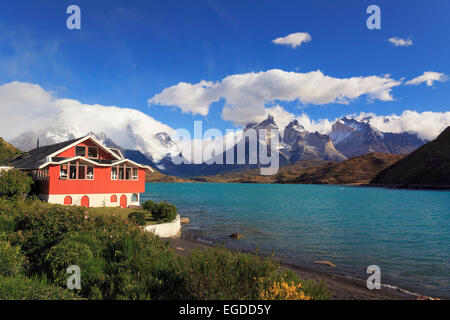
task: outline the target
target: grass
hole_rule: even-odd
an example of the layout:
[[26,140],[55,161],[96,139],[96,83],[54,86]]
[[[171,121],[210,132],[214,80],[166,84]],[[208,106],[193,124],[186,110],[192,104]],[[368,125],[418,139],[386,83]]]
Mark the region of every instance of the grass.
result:
[[142,209],[125,208],[117,207],[94,207],[96,208],[91,208],[87,209],[90,214],[100,216],[102,215],[107,216],[119,216],[124,218],[128,218],[128,215],[134,212],[141,212],[145,214],[146,216],[146,225],[152,225],[160,223],[162,223],[155,218],[154,218],[150,212],[146,210]]

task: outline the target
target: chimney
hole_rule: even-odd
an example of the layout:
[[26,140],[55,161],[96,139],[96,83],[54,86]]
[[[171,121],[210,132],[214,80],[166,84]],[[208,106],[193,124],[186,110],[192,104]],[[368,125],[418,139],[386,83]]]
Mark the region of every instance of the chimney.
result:
[[39,136],[37,139],[37,147],[36,147],[38,150],[39,146]]

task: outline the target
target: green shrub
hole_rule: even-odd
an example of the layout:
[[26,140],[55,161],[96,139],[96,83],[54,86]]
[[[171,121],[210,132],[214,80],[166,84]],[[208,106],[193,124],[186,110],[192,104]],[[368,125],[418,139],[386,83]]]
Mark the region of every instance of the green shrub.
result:
[[0,239],[0,276],[4,276],[8,277],[17,275],[23,271],[25,258],[21,252],[19,247],[14,247],[8,242]]
[[79,300],[81,298],[71,291],[57,287],[47,282],[46,278],[35,277],[31,278],[27,278],[23,276],[8,277],[0,276],[0,300]]
[[156,208],[157,204],[151,200],[149,200],[145,201],[142,205],[143,209],[147,210],[151,212]]
[[270,278],[279,269],[279,264],[273,260],[246,253],[233,252],[224,248],[215,248],[210,250],[195,250],[187,257],[183,269],[183,275],[187,288],[188,295],[186,299],[224,299],[228,300],[253,299],[259,299],[259,279],[266,278]]
[[33,181],[34,180],[25,173],[21,171],[15,170],[10,170],[5,172],[0,173],[0,194],[4,194],[10,197],[17,196],[22,196],[30,192]]
[[[323,282],[318,283],[313,281],[302,281],[296,274],[289,270],[282,272],[279,263],[270,258],[266,258],[256,255],[239,252],[234,252],[224,248],[217,247],[209,250],[194,250],[185,260],[182,269],[184,288],[182,294],[184,299],[198,299],[203,300],[208,299],[243,300],[275,299],[289,296],[294,299],[328,299],[332,296]],[[276,289],[282,290],[275,295],[266,289],[275,286]],[[292,289],[298,288],[300,294],[293,294]]]
[[108,290],[105,294],[106,299],[173,299],[182,298],[178,294],[185,285],[182,285],[180,257],[168,248],[168,244],[159,240],[159,238],[150,233],[143,232],[136,228],[127,233],[122,233],[114,235],[106,244],[105,258],[108,264],[107,269],[109,284]]
[[17,223],[18,232],[11,239],[11,243],[15,245],[20,245],[27,257],[30,263],[30,272],[37,272],[43,270],[43,265],[46,253],[49,249],[63,239],[69,233],[83,230],[93,224],[92,220],[85,220],[84,217],[85,208],[77,207],[71,207],[59,205],[51,205],[37,202],[29,205],[29,208],[23,212]]
[[145,225],[146,223],[146,217],[145,213],[141,212],[133,212],[128,215],[128,219],[129,219],[135,223],[136,225],[141,226]]
[[[66,271],[69,266],[74,265],[78,266],[81,271],[81,287],[80,294],[85,297],[93,299],[99,299],[103,296],[99,293],[106,282],[106,276],[104,273],[105,262],[102,258],[93,254],[88,244],[75,241],[78,235],[74,235],[69,238],[62,241],[50,249],[46,256],[45,261],[47,265],[48,275],[53,282],[61,287],[65,287],[69,276]],[[86,240],[86,236],[81,237]]]
[[152,212],[153,217],[164,222],[170,222],[174,220],[176,218],[177,214],[177,209],[173,204],[166,202],[160,202]]

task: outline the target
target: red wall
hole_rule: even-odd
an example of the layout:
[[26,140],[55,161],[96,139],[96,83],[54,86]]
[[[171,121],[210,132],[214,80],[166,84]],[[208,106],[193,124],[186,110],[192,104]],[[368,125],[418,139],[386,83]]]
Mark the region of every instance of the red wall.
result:
[[85,194],[108,193],[145,193],[145,170],[140,168],[138,170],[138,180],[111,180],[111,167],[94,167],[94,180],[78,180],[60,179],[59,175],[60,167],[59,165],[49,166],[49,178],[48,193],[42,192],[42,194]]

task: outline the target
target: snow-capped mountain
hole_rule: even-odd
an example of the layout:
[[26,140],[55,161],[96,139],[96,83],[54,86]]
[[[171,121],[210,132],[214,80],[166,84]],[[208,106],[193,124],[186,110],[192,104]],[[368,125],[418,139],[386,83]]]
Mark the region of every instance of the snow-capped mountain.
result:
[[408,133],[392,133],[382,132],[372,127],[369,123],[345,117],[336,121],[332,126],[332,130],[329,134],[337,150],[338,150],[347,157],[351,157],[358,156],[374,152],[397,154],[408,154],[427,142],[421,139],[417,135]]
[[[185,163],[178,165],[172,161],[173,156],[180,155],[182,148],[173,140],[168,132],[151,133],[129,127],[123,132],[118,132],[112,137],[102,132],[84,132],[69,127],[60,128],[56,127],[36,132],[25,132],[9,142],[23,151],[27,151],[36,147],[38,139],[40,146],[61,142],[81,137],[90,134],[106,145],[120,149],[124,156],[134,161],[152,166],[167,174],[181,176],[197,176],[260,168],[261,164],[249,164],[250,155],[257,156],[259,151],[251,149],[247,140],[238,141],[233,147],[234,151],[234,164],[226,164],[226,152],[216,155],[215,159],[222,159],[222,164],[197,164]],[[348,118],[343,118],[336,121],[332,127],[332,131],[328,134],[307,131],[297,120],[293,120],[284,128],[283,135],[279,139],[279,162],[280,166],[291,164],[297,161],[341,161],[354,156],[375,152],[401,154],[411,152],[425,143],[414,134],[404,133],[388,133],[377,130],[366,122]],[[270,115],[259,123],[248,124],[244,129],[244,133],[250,129],[278,129],[275,119]],[[239,143],[245,145],[245,164],[237,164],[237,152]],[[265,147],[266,139],[262,139],[257,131],[257,137],[262,143],[256,148]]]
[[341,161],[347,159],[344,155],[335,148],[333,142],[329,136],[321,134],[317,132],[311,133],[304,129],[304,127],[299,124],[297,120],[294,120],[285,127],[283,139],[285,147],[280,151],[285,154],[291,163],[297,161],[310,160]]
[[53,127],[37,132],[26,132],[11,140],[11,143],[21,150],[28,151],[36,147],[39,138],[39,145],[42,146],[61,142],[85,136],[89,134],[93,136],[105,145],[118,148],[122,150],[133,150],[138,151],[151,161],[155,163],[159,162],[164,158],[172,155],[179,154],[178,146],[171,139],[168,133],[164,132],[160,132],[153,135],[148,133],[145,137],[134,132],[133,128],[127,128],[126,132],[121,133],[127,138],[121,140],[128,141],[125,147],[120,143],[116,143],[116,140],[102,132],[86,132],[78,130],[74,128],[67,128]]

